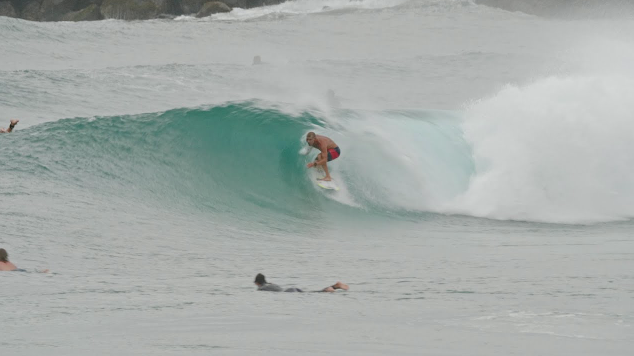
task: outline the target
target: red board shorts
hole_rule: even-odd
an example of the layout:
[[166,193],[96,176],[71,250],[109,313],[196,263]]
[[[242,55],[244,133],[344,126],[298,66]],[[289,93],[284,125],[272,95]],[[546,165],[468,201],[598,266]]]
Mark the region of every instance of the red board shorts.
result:
[[340,155],[340,149],[338,146],[332,149],[328,149],[328,161],[331,161],[337,159]]
[[[340,156],[341,152],[339,147],[337,145],[337,147],[330,149],[326,150],[328,151],[328,155],[327,160],[328,162],[338,158]],[[317,158],[315,158],[315,161],[317,161]]]

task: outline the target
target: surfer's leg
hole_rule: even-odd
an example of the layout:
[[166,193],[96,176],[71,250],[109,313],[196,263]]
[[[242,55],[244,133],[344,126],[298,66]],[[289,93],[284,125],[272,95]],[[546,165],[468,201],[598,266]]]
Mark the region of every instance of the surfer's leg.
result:
[[[317,180],[330,181],[331,181],[331,177],[330,177],[327,165],[327,162],[322,163],[324,164],[317,165],[317,166],[322,168],[323,169],[325,173],[325,177],[323,178],[317,178]],[[319,161],[322,159],[322,155],[321,153],[316,157],[315,162]]]
[[328,168],[327,163],[326,161],[322,166],[323,169],[325,173],[325,177],[320,180],[327,181],[331,181],[331,177],[330,177]]
[[326,163],[331,161],[338,158],[340,154],[340,150],[338,146],[336,148],[328,150],[327,162],[326,161],[323,165],[324,170],[326,175],[324,179],[323,180],[327,181],[331,181],[332,179],[330,176],[329,171]]
[[[327,164],[328,163],[326,162],[331,160],[330,154],[329,152],[327,161],[320,165],[319,166],[323,169],[325,173],[325,177],[323,178],[319,178],[316,180],[330,181],[332,180],[330,176]],[[317,160],[321,160],[322,154],[320,153],[317,158]]]
[[339,281],[334,284],[334,285],[327,287],[322,290],[322,292],[335,292],[336,289],[348,290],[349,288],[349,286]]

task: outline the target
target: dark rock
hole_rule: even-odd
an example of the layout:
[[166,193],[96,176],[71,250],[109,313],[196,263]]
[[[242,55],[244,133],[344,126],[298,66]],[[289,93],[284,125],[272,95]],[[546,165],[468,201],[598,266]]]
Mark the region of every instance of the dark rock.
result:
[[130,20],[147,19],[155,17],[159,12],[152,1],[138,0],[104,0],[100,9],[103,17],[107,19],[111,18],[116,19]]
[[232,8],[238,7],[239,8],[246,8],[246,6],[247,0],[224,0],[221,2],[223,2],[227,5]]
[[133,20],[140,20],[156,18],[172,18],[183,13],[190,14],[196,13],[198,17],[204,17],[216,13],[230,11],[233,7],[248,8],[283,3],[286,0],[226,0],[220,1],[198,0],[0,0],[0,16],[19,17],[26,20],[37,21],[56,21],[60,20],[71,21],[96,20],[106,18]]
[[258,7],[263,6],[274,5],[279,4],[285,2],[285,0],[246,0],[245,3],[246,1],[245,7],[248,8]]
[[4,1],[0,2],[0,16],[11,17],[17,17],[17,13],[15,9],[10,1]]
[[23,6],[20,12],[20,18],[27,20],[34,21],[40,21],[41,17],[41,0],[24,0],[27,2]]
[[140,20],[157,18],[159,14],[180,14],[181,10],[180,4],[180,0],[103,0],[101,7],[101,12],[104,18],[109,18],[129,20]]
[[211,1],[213,2],[208,2],[204,4],[200,11],[197,13],[196,17],[199,18],[206,17],[218,13],[230,12],[231,8],[222,2],[218,1]]
[[[182,14],[195,14],[199,12],[204,4],[210,2],[210,0],[181,0],[182,8]],[[219,1],[227,5],[231,9],[235,7],[246,8],[246,0],[223,0]]]
[[160,7],[162,15],[163,14],[180,15],[183,13],[182,10],[182,5],[181,7],[182,0],[165,0],[163,5]]
[[43,0],[42,4],[40,9],[41,13],[40,19],[44,21],[58,21],[62,19],[65,15],[73,11],[76,4],[77,0]]
[[62,19],[64,21],[94,21],[103,19],[99,6],[95,4],[93,4],[79,11],[69,13],[65,15]]
[[0,0],[1,1],[9,1],[12,3],[13,7],[18,15],[19,15],[22,10],[25,6],[28,1],[22,0]]
[[205,3],[209,1],[207,0],[181,0],[182,12],[184,14],[193,14],[198,13],[204,4]]
[[94,4],[94,5],[101,6],[103,0],[77,0],[74,10],[82,10]]

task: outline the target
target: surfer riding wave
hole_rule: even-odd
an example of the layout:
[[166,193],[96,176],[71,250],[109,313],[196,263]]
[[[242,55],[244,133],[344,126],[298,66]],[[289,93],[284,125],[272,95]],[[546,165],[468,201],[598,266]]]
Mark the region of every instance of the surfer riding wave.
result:
[[319,149],[321,153],[317,155],[314,162],[307,163],[307,168],[311,168],[321,166],[325,173],[325,177],[317,179],[330,182],[332,179],[329,173],[327,162],[337,159],[341,155],[341,151],[337,144],[331,139],[325,136],[317,135],[313,132],[309,132],[307,135],[306,140],[309,146]]

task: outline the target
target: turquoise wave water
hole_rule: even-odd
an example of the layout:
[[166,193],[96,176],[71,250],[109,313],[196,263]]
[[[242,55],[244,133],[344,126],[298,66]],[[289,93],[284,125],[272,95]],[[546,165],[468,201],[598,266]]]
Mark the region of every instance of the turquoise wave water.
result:
[[[459,137],[450,124],[451,116],[441,112],[377,112],[341,111],[334,115],[306,112],[290,114],[274,109],[263,109],[252,103],[237,103],[219,107],[171,110],[166,112],[127,116],[67,119],[34,126],[4,137],[0,145],[15,158],[6,164],[10,176],[31,182],[30,186],[45,184],[55,189],[78,189],[102,198],[115,197],[133,201],[144,201],[149,206],[160,204],[179,209],[190,208],[221,214],[239,215],[245,212],[260,218],[280,214],[303,219],[317,211],[334,210],[337,215],[375,213],[390,216],[428,211],[435,198],[428,193],[442,191],[449,181],[458,179],[454,174],[444,174],[435,161],[445,161],[444,166],[463,171],[463,180],[456,185],[465,188],[469,173],[468,146],[454,143]],[[333,193],[316,187],[313,174],[304,165],[318,153],[314,150],[306,155],[305,133],[312,130],[332,137],[342,146],[342,158],[330,165],[342,188],[341,192]],[[15,190],[10,194],[32,194],[26,187],[22,192]],[[452,155],[465,160],[446,161]],[[398,136],[400,140],[390,139],[390,134]]]

